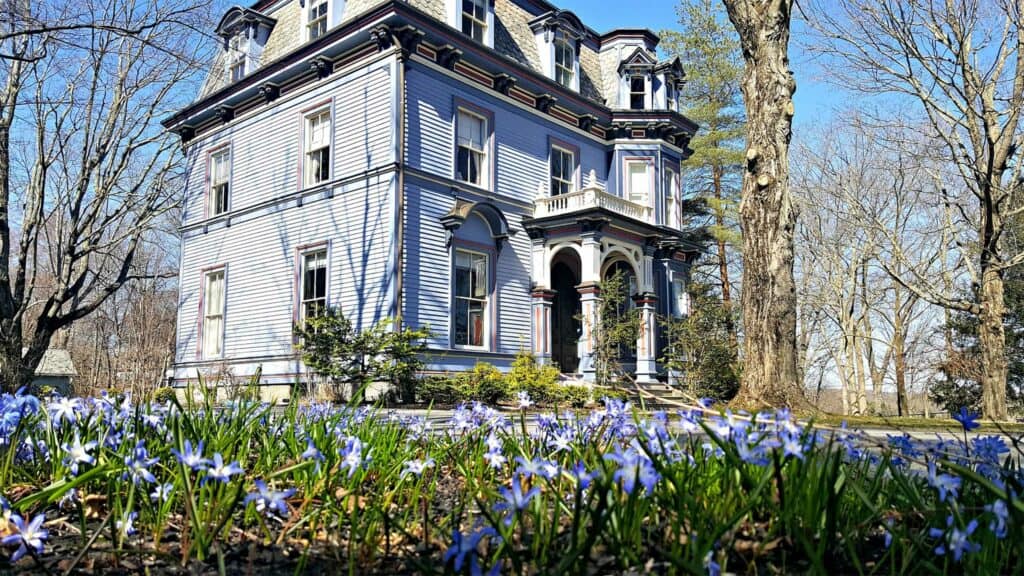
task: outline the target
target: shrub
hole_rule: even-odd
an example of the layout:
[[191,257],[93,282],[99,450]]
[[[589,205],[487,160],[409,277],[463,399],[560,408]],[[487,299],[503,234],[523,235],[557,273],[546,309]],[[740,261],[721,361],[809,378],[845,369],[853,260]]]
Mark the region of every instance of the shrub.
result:
[[166,386],[156,388],[152,395],[153,401],[157,403],[163,403],[174,400],[176,397],[176,392],[174,388]]
[[513,394],[525,390],[536,403],[551,403],[559,399],[558,389],[561,387],[558,381],[559,373],[558,369],[551,365],[539,365],[533,355],[527,352],[521,351],[516,357],[506,378],[508,393]]
[[459,375],[457,379],[467,400],[478,400],[488,404],[495,404],[509,397],[509,388],[502,373],[494,366],[485,362],[479,362],[474,366],[473,370]]
[[557,393],[561,402],[567,403],[574,408],[582,408],[591,400],[591,391],[588,387],[580,385],[558,385]]
[[372,381],[387,381],[398,390],[406,401],[414,401],[415,375],[423,368],[422,353],[427,349],[424,340],[430,335],[427,330],[406,328],[396,331],[393,320],[386,318],[368,330],[360,330],[337,309],[328,309],[322,315],[306,319],[303,325],[295,328],[295,334],[300,340],[298,347],[302,352],[303,362],[315,373],[327,379],[334,386],[334,396],[361,399],[365,389]]
[[433,404],[448,405],[455,404],[465,399],[464,391],[459,386],[459,382],[454,378],[447,376],[429,376],[420,379],[416,389],[418,399],[423,402]]

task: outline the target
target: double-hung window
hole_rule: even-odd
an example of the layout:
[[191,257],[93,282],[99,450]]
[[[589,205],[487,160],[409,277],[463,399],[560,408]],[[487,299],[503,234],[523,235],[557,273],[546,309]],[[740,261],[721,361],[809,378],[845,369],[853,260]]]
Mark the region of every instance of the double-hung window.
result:
[[552,146],[550,156],[550,176],[551,196],[571,193],[573,190],[575,171],[575,162],[574,153],[556,146]]
[[329,180],[331,171],[330,161],[331,155],[331,116],[330,109],[325,109],[311,114],[306,117],[305,144],[305,159],[304,186],[313,186]]
[[326,311],[327,301],[327,250],[323,248],[301,254],[300,299],[300,320],[322,315]]
[[673,317],[680,318],[690,313],[689,309],[690,305],[689,295],[685,288],[684,283],[681,279],[676,279],[671,282],[672,290],[672,313]]
[[554,61],[554,74],[556,82],[566,87],[572,88],[574,86],[575,66],[575,51],[568,41],[562,39],[556,41],[554,45],[555,60]]
[[223,268],[207,272],[204,276],[202,332],[202,358],[216,358],[221,356],[223,351],[224,321],[224,306],[225,302],[224,295],[225,276]]
[[487,120],[483,117],[459,108],[457,122],[456,180],[483,187],[487,181]]
[[461,26],[462,32],[479,42],[485,42],[487,27],[487,13],[488,9],[487,4],[488,0],[461,0],[462,5],[461,14]]
[[632,202],[646,206],[649,206],[649,196],[650,180],[648,163],[644,161],[627,162],[628,192],[628,199]]
[[329,0],[307,0],[309,4],[306,27],[307,31],[307,40],[314,40],[324,35],[327,31],[328,5]]
[[236,82],[244,78],[245,74],[246,62],[245,54],[238,54],[240,55],[235,55],[230,68],[230,72],[231,82]]
[[664,202],[665,209],[664,224],[668,226],[679,228],[681,225],[679,212],[680,208],[677,197],[679,185],[678,176],[674,170],[666,169],[664,173]]
[[645,108],[646,98],[646,81],[644,77],[639,75],[635,76],[631,76],[629,81],[630,91],[630,109],[641,110]]
[[455,250],[453,330],[454,345],[459,346],[484,348],[487,344],[486,334],[489,325],[487,320],[489,287],[488,269],[489,264],[487,255],[463,250]]
[[215,216],[227,212],[229,207],[230,177],[231,168],[230,163],[230,149],[222,149],[211,154],[210,190],[209,194],[210,206],[210,215]]

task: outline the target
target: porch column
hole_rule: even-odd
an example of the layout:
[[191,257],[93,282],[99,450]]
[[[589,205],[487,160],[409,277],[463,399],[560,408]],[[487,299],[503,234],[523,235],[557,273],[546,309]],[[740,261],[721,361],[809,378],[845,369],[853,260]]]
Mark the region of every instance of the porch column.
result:
[[581,283],[577,288],[581,297],[582,332],[578,346],[578,354],[580,361],[579,370],[585,381],[596,381],[596,368],[594,360],[601,299],[600,292],[600,268],[602,259],[600,237],[601,223],[582,222],[581,239]]
[[637,347],[636,380],[638,384],[652,384],[657,383],[657,348],[656,344],[657,328],[656,321],[657,307],[657,297],[654,284],[654,257],[657,250],[653,241],[647,241],[643,248],[643,254],[641,258],[638,282],[638,294],[633,298],[640,315],[640,323],[637,341]]
[[637,347],[636,380],[638,384],[657,384],[656,343],[656,312],[657,296],[652,292],[643,292],[634,297],[635,304],[640,313],[640,322],[637,341]]
[[552,356],[551,345],[551,334],[552,324],[551,320],[553,300],[556,292],[542,287],[535,287],[531,293],[532,300],[533,348],[533,354],[539,365],[550,365]]

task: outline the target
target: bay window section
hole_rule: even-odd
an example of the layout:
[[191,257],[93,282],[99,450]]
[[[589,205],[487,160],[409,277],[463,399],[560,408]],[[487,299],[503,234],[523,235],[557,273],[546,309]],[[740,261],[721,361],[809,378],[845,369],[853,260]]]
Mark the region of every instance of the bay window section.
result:
[[650,184],[649,167],[647,161],[633,161],[627,163],[627,168],[628,200],[635,203],[645,206],[649,206],[649,192]]
[[456,250],[454,271],[453,326],[453,342],[455,346],[479,348],[487,347],[489,284],[488,272],[489,268],[488,255],[462,250]]
[[223,352],[224,320],[224,284],[225,277],[223,269],[208,272],[204,275],[202,333],[202,358],[216,358],[221,356]]
[[664,176],[664,205],[665,209],[664,220],[664,225],[672,227],[681,228],[681,220],[680,207],[678,195],[679,187],[679,182],[677,174],[674,170],[669,169],[665,169]]
[[482,187],[486,186],[487,178],[487,120],[483,117],[459,108],[457,123],[456,180]]
[[331,151],[331,114],[329,108],[314,113],[306,117],[306,127],[304,186],[313,186],[329,180],[331,171],[330,161]]
[[690,313],[689,306],[690,308],[689,295],[685,288],[684,281],[677,279],[672,281],[671,285],[672,289],[672,293],[671,304],[672,308],[671,312],[673,317],[678,318],[682,318]]

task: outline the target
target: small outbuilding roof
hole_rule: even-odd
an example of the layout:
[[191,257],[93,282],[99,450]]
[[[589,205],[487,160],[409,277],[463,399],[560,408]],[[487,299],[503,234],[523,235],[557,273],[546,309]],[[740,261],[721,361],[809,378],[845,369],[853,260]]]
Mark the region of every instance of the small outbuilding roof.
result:
[[54,349],[52,348],[45,351],[43,356],[35,372],[36,376],[76,376],[77,372],[68,349]]

